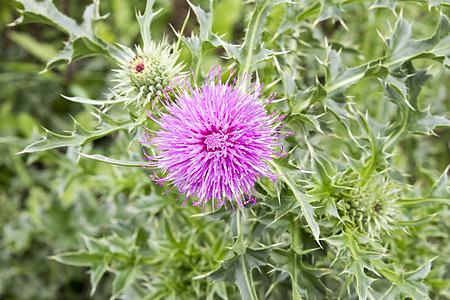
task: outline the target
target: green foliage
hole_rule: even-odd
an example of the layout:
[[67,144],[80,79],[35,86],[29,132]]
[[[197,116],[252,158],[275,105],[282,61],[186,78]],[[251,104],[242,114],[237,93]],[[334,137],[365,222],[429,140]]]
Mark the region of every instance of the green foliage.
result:
[[95,35],[95,23],[104,18],[99,12],[99,0],[87,6],[83,14],[83,22],[77,25],[77,21],[61,13],[54,5],[51,0],[39,1],[31,0],[20,1],[24,8],[20,17],[12,23],[12,25],[23,24],[38,22],[51,25],[63,31],[69,35],[69,41],[65,44],[64,48],[59,55],[51,59],[46,66],[46,70],[60,63],[68,62],[97,54],[108,56],[118,55],[114,45],[107,44]]
[[[423,0],[412,1],[356,0],[334,1],[232,0],[176,1],[171,4],[160,1],[148,0],[145,7],[137,1],[120,0],[60,5],[49,0],[22,0],[0,3],[2,42],[0,106],[1,157],[0,194],[0,298],[10,299],[314,299],[448,299],[450,254],[448,248],[450,228],[449,151],[450,2]],[[123,57],[116,41],[132,49],[134,41],[143,46],[161,42],[163,33],[175,51],[181,50],[180,62],[200,83],[214,62],[222,66],[224,79],[234,67],[240,76],[254,72],[252,83],[265,83],[264,94],[278,93],[267,109],[285,114],[284,130],[295,133],[282,139],[287,156],[273,160],[270,166],[279,177],[275,183],[264,177],[256,182],[258,202],[234,213],[223,210],[201,214],[198,208],[183,206],[176,190],[156,185],[148,178],[154,171],[144,169],[143,151],[154,152],[151,146],[139,143],[141,124],[154,131],[158,125],[124,106],[127,99],[112,92],[112,72]]]

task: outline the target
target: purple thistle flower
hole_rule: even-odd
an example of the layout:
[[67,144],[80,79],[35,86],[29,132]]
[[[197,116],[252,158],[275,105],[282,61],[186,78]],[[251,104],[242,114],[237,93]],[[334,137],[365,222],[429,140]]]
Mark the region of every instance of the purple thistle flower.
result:
[[[161,101],[165,108],[165,112],[158,111],[160,118],[155,118],[147,111],[148,116],[160,125],[159,131],[152,131],[145,127],[145,133],[141,135],[145,142],[155,146],[158,154],[154,156],[147,155],[144,159],[150,162],[149,170],[158,168],[164,171],[163,176],[151,175],[152,179],[161,185],[166,181],[173,186],[167,192],[177,187],[180,193],[185,195],[184,206],[189,197],[194,197],[193,205],[203,207],[202,213],[208,201],[212,200],[212,210],[224,205],[228,211],[227,200],[234,210],[233,200],[241,207],[250,201],[256,203],[254,184],[258,178],[266,176],[275,181],[277,176],[272,173],[267,164],[274,156],[282,156],[283,148],[279,154],[273,151],[278,144],[278,134],[284,117],[277,112],[268,115],[265,106],[273,100],[275,93],[265,100],[260,99],[262,86],[252,85],[242,92],[247,76],[235,87],[237,76],[234,77],[234,82],[229,84],[234,72],[233,70],[225,83],[220,82],[220,67],[213,66],[203,85],[191,87],[187,81],[176,78],[176,83],[165,89],[165,100]],[[175,95],[175,101],[170,101],[168,91]]]

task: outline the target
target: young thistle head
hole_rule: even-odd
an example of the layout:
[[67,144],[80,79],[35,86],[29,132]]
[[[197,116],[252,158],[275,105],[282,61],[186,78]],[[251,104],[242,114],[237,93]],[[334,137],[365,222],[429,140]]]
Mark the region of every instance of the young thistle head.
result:
[[342,200],[338,202],[338,207],[341,216],[343,216],[344,223],[356,229],[372,238],[380,237],[385,233],[389,234],[393,224],[397,218],[397,214],[398,208],[395,202],[398,197],[400,187],[385,175],[380,174],[370,180],[366,184],[358,185],[355,188],[342,193]]
[[154,103],[158,108],[158,96],[162,95],[162,90],[165,86],[169,85],[169,81],[177,75],[182,75],[183,64],[177,62],[180,53],[172,46],[164,42],[157,44],[152,42],[143,49],[139,46],[136,46],[136,51],[122,45],[122,57],[119,62],[119,69],[114,70],[116,73],[114,81],[118,84],[112,89],[117,97],[126,97],[126,105],[130,107],[134,113],[140,114],[145,109],[151,110]]

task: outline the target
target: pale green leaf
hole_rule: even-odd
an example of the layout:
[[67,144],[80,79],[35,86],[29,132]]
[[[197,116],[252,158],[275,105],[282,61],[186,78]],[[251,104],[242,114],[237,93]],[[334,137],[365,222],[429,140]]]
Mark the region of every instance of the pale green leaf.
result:
[[112,104],[121,103],[126,101],[126,98],[120,98],[113,100],[97,100],[89,99],[82,97],[70,97],[63,95],[61,95],[61,96],[70,101],[78,103],[94,105],[98,105],[102,106]]
[[323,0],[321,10],[319,15],[315,22],[315,24],[328,19],[334,19],[338,20],[342,22],[341,12],[341,8],[340,3],[335,1],[329,0]]
[[84,157],[95,160],[113,165],[129,167],[142,167],[145,162],[145,161],[140,162],[138,161],[119,160],[106,157],[102,155],[98,154],[91,154],[93,155],[82,153],[80,152],[79,154]]
[[137,18],[140,28],[141,35],[144,43],[144,51],[148,51],[149,50],[152,43],[150,25],[151,27],[151,22],[155,15],[157,15],[161,10],[161,9],[155,12],[152,11],[155,0],[147,0],[146,7],[145,11],[143,15],[139,12],[137,14]]
[[51,257],[61,263],[74,266],[82,266],[91,267],[101,262],[102,262],[102,257],[97,254],[90,253],[85,251],[81,251],[77,252],[70,252],[59,254],[55,256]]
[[396,222],[395,225],[400,226],[417,226],[429,223],[436,215],[437,214],[433,214],[433,215],[428,216],[418,219],[415,220],[399,221]]
[[98,112],[103,121],[103,125],[100,129],[92,131],[84,129],[76,120],[74,124],[75,129],[70,136],[62,135],[57,134],[45,129],[45,135],[42,139],[31,144],[21,151],[20,154],[38,152],[61,147],[74,146],[82,146],[88,143],[117,131],[127,129],[131,123],[131,120],[121,121],[116,121],[100,112]]
[[429,6],[432,7],[442,5],[450,6],[450,0],[429,0]]
[[390,9],[395,15],[395,9],[398,3],[398,0],[376,0],[375,2],[370,8],[386,8]]

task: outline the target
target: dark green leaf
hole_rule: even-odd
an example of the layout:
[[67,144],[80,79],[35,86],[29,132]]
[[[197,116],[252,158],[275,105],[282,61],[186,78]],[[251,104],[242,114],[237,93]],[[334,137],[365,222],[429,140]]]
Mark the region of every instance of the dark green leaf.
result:
[[[302,260],[302,256],[293,251],[292,248],[288,250],[274,249],[270,255],[275,264],[276,269],[289,273],[292,281],[292,285],[293,293],[297,292],[301,296],[305,297],[307,299],[320,299],[325,297],[327,289],[319,277],[323,274],[323,270],[306,267]],[[313,249],[309,251],[305,251],[304,255],[310,251],[314,251],[318,249]]]
[[247,300],[257,300],[257,297],[251,273],[253,268],[257,268],[266,265],[265,259],[268,255],[270,251],[269,249],[259,250],[254,250],[248,247],[243,255],[236,254],[233,258],[224,262],[220,268],[209,275],[208,278],[214,281],[227,281],[236,284],[240,291],[242,299]]
[[280,179],[287,185],[300,205],[302,210],[302,213],[312,231],[314,238],[320,246],[319,236],[320,232],[319,226],[314,218],[314,208],[308,201],[305,194],[299,191],[296,183],[292,179],[285,169],[279,165],[275,163],[271,165],[273,165],[277,173],[284,175]]

